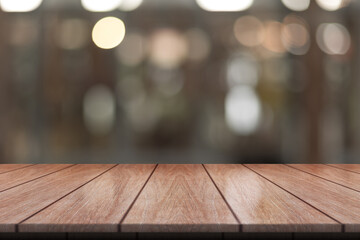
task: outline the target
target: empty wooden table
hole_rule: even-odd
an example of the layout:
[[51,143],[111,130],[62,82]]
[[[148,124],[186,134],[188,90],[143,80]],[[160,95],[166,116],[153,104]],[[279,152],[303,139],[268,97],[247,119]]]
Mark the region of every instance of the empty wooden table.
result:
[[95,164],[73,165],[7,165],[0,165],[0,232],[114,232],[239,232],[360,232],[360,178],[359,165],[264,165],[239,164],[229,165],[225,164],[185,165],[170,164],[160,165],[151,164],[145,165],[129,164],[119,165]]

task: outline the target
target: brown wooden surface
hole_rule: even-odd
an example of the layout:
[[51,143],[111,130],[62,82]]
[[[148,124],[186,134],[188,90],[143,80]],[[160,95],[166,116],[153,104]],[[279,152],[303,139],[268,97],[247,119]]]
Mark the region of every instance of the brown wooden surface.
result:
[[331,217],[344,224],[345,231],[350,232],[360,231],[360,193],[320,178],[284,165],[274,165],[258,164],[254,165],[249,164],[245,165],[298,197]]
[[121,225],[121,230],[127,232],[155,232],[159,231],[174,232],[217,232],[238,231],[238,223],[231,212],[202,166],[203,165],[159,165]]
[[341,232],[341,225],[307,204],[263,178],[247,168],[241,165],[227,165],[221,164],[219,165],[204,165],[214,181],[237,216],[241,224],[243,232],[333,232]]
[[13,187],[44,176],[60,170],[68,167],[73,166],[70,164],[41,164],[37,165],[34,165],[24,168],[17,169],[12,171],[1,174],[0,175],[0,192]]
[[88,165],[76,165],[38,179],[21,185],[0,193],[0,231],[15,231],[15,225],[36,213],[87,182],[114,166],[115,165]]
[[19,231],[34,232],[40,231],[41,232],[117,232],[121,220],[128,209],[156,166],[154,165],[119,165],[114,168],[47,208],[19,225]]
[[350,171],[357,173],[360,173],[360,164],[328,164],[328,166],[329,166],[342,169]]
[[320,177],[333,182],[352,189],[356,191],[360,191],[360,174],[344,170],[338,168],[334,168],[330,166],[318,164],[311,165],[307,164],[289,164],[288,166],[301,170]]
[[0,174],[4,173],[18,169],[31,166],[33,164],[0,164]]
[[140,232],[282,232],[325,232],[337,231],[360,232],[360,203],[359,180],[358,165],[345,165],[348,170],[342,169],[343,166],[314,165],[157,165],[75,165],[0,165],[0,207],[0,232],[103,232],[107,231]]

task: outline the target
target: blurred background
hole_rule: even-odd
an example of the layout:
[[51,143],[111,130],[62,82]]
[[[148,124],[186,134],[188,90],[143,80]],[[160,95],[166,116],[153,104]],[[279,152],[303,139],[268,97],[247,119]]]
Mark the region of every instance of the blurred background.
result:
[[352,0],[116,0],[0,0],[0,163],[280,163],[360,163],[360,54],[358,46],[360,34],[360,1]]

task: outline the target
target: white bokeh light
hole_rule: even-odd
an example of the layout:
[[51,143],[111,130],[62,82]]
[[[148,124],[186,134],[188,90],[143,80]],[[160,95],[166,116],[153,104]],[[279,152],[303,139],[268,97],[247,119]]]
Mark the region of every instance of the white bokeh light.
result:
[[119,6],[119,9],[123,11],[132,11],[136,9],[142,4],[143,0],[122,0],[122,2]]
[[304,11],[308,9],[310,4],[310,0],[282,0],[282,3],[289,9],[293,11]]
[[36,9],[41,5],[42,1],[43,0],[0,0],[0,5],[2,10],[6,12],[28,12],[32,11]]
[[248,86],[237,86],[239,87],[232,88],[226,97],[225,102],[225,112],[226,122],[229,128],[235,133],[239,135],[248,135],[254,132],[257,128],[259,124],[261,117],[261,104],[258,97],[252,88]]
[[319,26],[316,33],[316,40],[320,48],[326,53],[332,55],[342,55],[346,53],[349,49],[351,44],[351,39],[350,34],[346,28],[342,25],[337,23],[324,23]]
[[196,0],[197,4],[203,9],[207,11],[231,12],[238,11],[242,11],[247,9],[252,6],[253,2],[253,0]]
[[341,8],[343,4],[343,0],[316,0],[317,4],[323,9],[329,11],[335,11]]
[[124,0],[81,0],[81,3],[84,9],[88,10],[86,11],[97,12],[105,12],[114,10],[118,8],[122,2]]

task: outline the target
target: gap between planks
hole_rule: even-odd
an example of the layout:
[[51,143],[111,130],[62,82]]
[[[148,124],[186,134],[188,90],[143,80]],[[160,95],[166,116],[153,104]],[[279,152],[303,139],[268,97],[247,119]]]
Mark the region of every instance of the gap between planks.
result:
[[[76,191],[82,187],[89,183],[95,179],[103,175],[104,174],[119,165],[117,164],[115,164],[115,165],[111,167],[103,172],[99,174],[93,178],[87,181],[78,187],[71,191],[66,194],[53,202],[45,207],[37,211],[24,219],[15,225],[15,232],[18,233],[19,231],[19,225],[37,214],[45,209],[59,201],[72,193]],[[72,165],[71,167],[73,167]]]
[[[321,210],[304,200],[286,189],[277,184],[264,176],[256,171],[250,168],[244,164],[240,164],[243,165],[245,167],[258,175],[263,178],[280,188],[298,199],[311,207],[322,213],[331,219],[335,221],[341,225],[341,232],[344,233],[345,231],[345,225],[343,224],[338,220]],[[298,171],[301,171],[297,169],[295,169]],[[287,165],[283,164],[281,165],[285,165],[285,166]]]
[[330,164],[324,164],[324,165],[338,169],[339,169],[350,172],[358,174],[360,174],[360,172],[358,172],[347,169],[335,166],[336,165]]
[[118,232],[122,232],[121,229],[121,225],[130,211],[133,206],[143,190],[146,186],[152,176],[157,168],[159,164],[156,164],[154,168],[149,176],[140,190],[132,202],[129,207],[120,221],[118,225]]
[[228,207],[231,212],[238,223],[239,225],[239,229],[238,227],[239,232],[242,232],[242,225],[240,221],[234,211],[231,206],[228,202],[223,194],[215,182],[206,168],[204,164],[201,164],[212,182],[219,193]]
[[[47,176],[58,172],[74,166],[78,164],[73,164],[71,165],[57,170],[41,176],[33,178],[33,179],[23,182],[19,184],[5,189],[0,191],[0,193],[11,189],[22,185],[30,182]],[[18,168],[20,169],[16,169],[13,171],[19,170],[24,168]],[[30,165],[32,166],[36,166],[35,163],[34,165]]]
[[[286,166],[297,170],[313,176],[319,178],[320,178],[327,181],[338,185],[349,189],[357,192],[360,192],[360,191],[355,189],[342,184],[331,180],[317,175],[298,168],[291,166],[287,164],[283,164]],[[343,170],[345,169],[336,168],[339,170]],[[327,168],[329,166],[325,164],[324,164]],[[352,172],[351,170],[350,172]]]
[[[29,164],[29,165],[17,168],[9,170],[4,172],[0,172],[0,174],[2,174],[14,171],[21,169],[30,167],[35,165],[37,164]],[[16,165],[15,163],[14,165]]]

